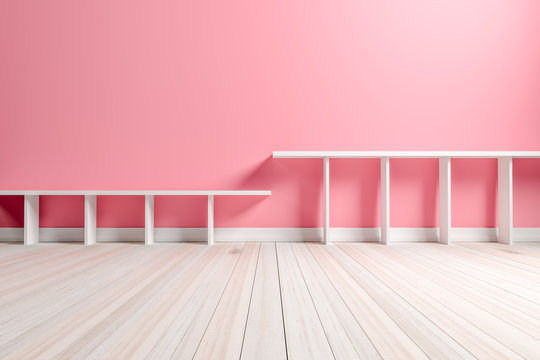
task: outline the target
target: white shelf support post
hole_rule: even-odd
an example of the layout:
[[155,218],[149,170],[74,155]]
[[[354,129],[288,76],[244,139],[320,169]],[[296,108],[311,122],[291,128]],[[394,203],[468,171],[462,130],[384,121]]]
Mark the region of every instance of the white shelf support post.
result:
[[84,245],[91,245],[96,244],[97,240],[97,219],[96,215],[97,203],[97,195],[85,195],[85,209],[84,239]]
[[330,206],[329,208],[330,202],[330,194],[329,187],[330,177],[329,158],[325,157],[323,160],[323,244],[330,244]]
[[440,229],[439,238],[439,242],[448,245],[451,243],[450,235],[451,231],[451,157],[441,157],[439,160],[439,231]]
[[385,244],[389,244],[390,228],[390,157],[382,157],[381,160],[381,243]]
[[154,243],[154,195],[145,195],[145,245],[150,245]]
[[39,195],[24,195],[24,245],[33,245],[39,243]]
[[207,236],[208,241],[208,245],[213,245],[214,243],[214,195],[208,195],[208,225],[207,229],[208,233]]
[[498,157],[498,241],[505,244],[512,245],[513,241],[512,235],[513,225],[513,186],[512,163],[512,157],[506,157]]

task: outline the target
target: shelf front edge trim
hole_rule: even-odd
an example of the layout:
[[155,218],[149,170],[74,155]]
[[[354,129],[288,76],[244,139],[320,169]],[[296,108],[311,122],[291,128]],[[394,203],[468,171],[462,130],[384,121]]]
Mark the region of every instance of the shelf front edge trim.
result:
[[379,158],[383,157],[398,158],[438,158],[442,157],[465,158],[490,158],[505,157],[528,158],[540,158],[540,151],[273,151],[273,158],[362,158]]
[[271,195],[271,190],[151,190],[145,191],[99,190],[95,191],[91,190],[69,190],[65,191],[45,190],[6,190],[4,191],[0,191],[0,195],[150,195],[193,196],[206,196],[210,195],[221,196],[267,196]]

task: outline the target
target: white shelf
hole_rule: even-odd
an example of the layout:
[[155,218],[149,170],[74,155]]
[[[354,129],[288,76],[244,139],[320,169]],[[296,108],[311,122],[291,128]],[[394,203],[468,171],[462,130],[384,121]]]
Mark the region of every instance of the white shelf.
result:
[[324,225],[323,240],[325,244],[330,243],[329,207],[330,205],[329,190],[330,174],[330,158],[380,158],[381,165],[381,243],[390,244],[390,158],[434,158],[439,159],[439,201],[440,229],[439,241],[445,244],[451,243],[451,158],[498,158],[498,241],[507,244],[512,244],[513,218],[512,193],[513,189],[512,158],[540,158],[540,151],[273,151],[273,158],[294,158],[299,159],[318,158],[323,159],[323,182],[324,186],[323,209],[323,221]]
[[95,191],[91,190],[56,191],[48,190],[29,190],[25,191],[21,190],[9,190],[5,191],[0,191],[0,195],[142,195],[140,196],[149,195],[180,196],[206,196],[210,195],[221,196],[267,196],[271,195],[271,190],[144,190],[130,191],[108,190],[99,190]]
[[84,241],[85,245],[91,245],[97,243],[97,208],[96,196],[101,195],[137,195],[145,196],[145,244],[150,246],[154,241],[154,196],[188,196],[195,195],[208,197],[208,244],[212,245],[214,241],[214,196],[267,196],[271,195],[271,190],[158,190],[136,191],[117,191],[113,190],[109,191],[104,190],[92,191],[88,190],[64,191],[34,190],[30,191],[13,190],[9,191],[0,191],[0,195],[24,195],[24,245],[31,245],[39,243],[39,195],[80,195],[85,197],[85,210]]
[[443,157],[460,158],[494,158],[503,157],[526,158],[540,158],[540,151],[273,151],[273,158],[365,158],[381,158],[385,157],[392,158],[439,158]]

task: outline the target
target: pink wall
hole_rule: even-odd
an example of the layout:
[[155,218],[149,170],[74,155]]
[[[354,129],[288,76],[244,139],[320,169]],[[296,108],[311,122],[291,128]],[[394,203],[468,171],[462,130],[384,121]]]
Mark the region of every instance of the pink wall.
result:
[[[0,189],[273,189],[272,197],[216,199],[216,226],[321,226],[321,162],[316,160],[271,160],[271,150],[540,150],[540,2],[535,0],[405,1],[212,1],[20,0],[0,3]],[[375,226],[379,225],[379,164],[371,160],[332,160],[332,226]],[[437,226],[438,178],[435,160],[391,160],[391,226]],[[496,163],[492,160],[453,160],[453,226],[496,226]],[[515,160],[515,226],[540,226],[540,160]],[[156,203],[156,226],[204,226],[207,218],[203,198],[157,198]],[[142,198],[99,198],[99,226],[141,226],[144,220]],[[82,198],[51,198],[42,199],[42,226],[82,226]],[[22,198],[0,197],[0,226],[22,226]]]

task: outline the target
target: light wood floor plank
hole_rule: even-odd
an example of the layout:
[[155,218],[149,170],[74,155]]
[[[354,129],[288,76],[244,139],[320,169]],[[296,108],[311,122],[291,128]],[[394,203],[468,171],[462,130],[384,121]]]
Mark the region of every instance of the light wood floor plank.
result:
[[[89,278],[95,273],[95,268],[104,266],[111,261],[115,261],[119,255],[125,254],[125,259],[136,254],[132,252],[125,253],[126,249],[119,247],[103,247],[98,254],[94,253],[95,256],[87,259],[78,258],[80,261],[74,263],[68,268],[62,268],[54,273],[50,274],[46,279],[42,279],[31,283],[31,286],[21,287],[10,289],[0,297],[0,307],[6,310],[12,306],[16,306],[20,308],[25,301],[38,301],[43,304],[49,296],[57,297],[63,292],[70,292],[70,284],[74,285],[79,284],[82,279]],[[0,323],[6,320],[0,316]],[[52,258],[48,261],[53,262],[57,260]],[[42,266],[48,268],[47,263]]]
[[[513,261],[517,264],[524,264],[529,266],[527,267],[520,267],[540,275],[540,253],[536,253],[533,251],[524,251],[519,248],[519,246],[511,246],[495,243],[487,243],[461,242],[456,244],[458,247],[468,249],[474,250],[476,254],[480,254],[480,256],[484,256],[489,255]],[[535,269],[530,269],[529,267],[533,267]],[[502,261],[497,259],[494,261]]]
[[474,358],[471,354],[458,343],[403,299],[358,263],[349,256],[341,251],[336,247],[325,249],[321,249],[317,247],[311,247],[312,251],[319,253],[319,257],[324,256],[336,266],[341,266],[358,283],[359,287],[363,290],[375,301],[427,356],[431,358],[448,359],[470,359]]
[[[451,246],[447,249],[443,249],[441,244],[431,243],[425,243],[425,254],[442,254],[450,260],[452,260],[462,268],[468,271],[483,273],[496,277],[508,283],[535,291],[540,294],[540,278],[536,275],[530,272],[510,266],[501,261],[497,261],[493,259],[487,259],[481,256],[476,255],[464,250],[461,247]],[[416,246],[420,244],[411,244]]]
[[[167,359],[171,358],[177,349],[189,350],[189,347],[181,345],[183,340],[188,338],[196,332],[192,331],[186,337],[186,334],[192,325],[199,324],[207,326],[211,316],[210,314],[203,322],[204,316],[199,315],[208,313],[204,308],[208,308],[207,304],[213,304],[210,308],[214,311],[217,303],[237,264],[244,245],[245,244],[217,244],[213,246],[223,246],[227,250],[224,258],[222,261],[197,289],[197,292],[191,295],[185,304],[173,314],[170,315],[171,322],[165,332],[157,340],[151,352],[148,354],[147,359]],[[192,358],[196,348],[197,341],[192,348],[188,358]],[[203,327],[201,334],[205,331]]]
[[317,244],[318,245],[308,245],[310,250],[336,289],[340,294],[359,323],[383,359],[423,359],[428,357],[410,337],[366,291],[360,285],[345,269],[346,265],[337,262],[329,253],[332,249],[328,249]]
[[540,257],[540,241],[528,241],[526,242],[522,242],[514,243],[512,246],[513,249],[517,251],[521,254],[527,256],[529,256]]
[[287,343],[287,353],[289,359],[334,359],[334,356],[307,287],[303,279],[301,272],[290,244],[288,243],[277,243],[277,252],[280,283],[283,307],[283,313]]
[[206,250],[199,256],[191,257],[184,262],[187,266],[174,268],[161,285],[154,282],[153,287],[137,300],[128,302],[115,312],[116,318],[109,317],[102,323],[95,326],[92,333],[87,333],[87,337],[95,342],[94,346],[88,346],[89,341],[80,340],[78,346],[62,353],[60,358],[69,359],[74,357],[87,358],[98,358],[102,357],[116,359],[128,358],[130,359],[145,358],[155,344],[167,330],[175,315],[184,307],[199,288],[210,276],[214,275],[214,270],[220,267],[227,252],[226,248],[222,246],[217,246]]
[[506,311],[510,314],[517,312],[521,313],[520,317],[524,315],[531,320],[531,324],[537,324],[540,319],[540,305],[504,289],[504,285],[498,286],[487,281],[482,280],[473,273],[461,271],[450,262],[446,261],[443,256],[435,257],[425,256],[422,251],[419,251],[408,244],[402,244],[392,247],[392,250],[419,264],[428,272],[441,279],[439,283],[445,286],[449,285],[460,288],[464,291],[474,294],[473,298],[479,298],[488,303],[495,303],[508,308]]
[[89,256],[94,252],[103,250],[103,248],[94,248],[87,252],[84,247],[75,245],[65,245],[54,248],[48,247],[36,247],[36,251],[25,256],[18,256],[16,260],[10,260],[3,262],[0,268],[0,280],[7,281],[23,276],[27,277],[27,274],[40,275],[40,273],[36,272],[36,268],[40,266],[46,270],[48,269],[43,266],[49,264],[56,264],[55,259],[64,259],[71,260],[75,259],[78,254],[82,256]]
[[540,346],[540,243],[519,243],[512,247],[493,243],[459,243],[453,246],[424,243],[382,245],[365,243],[338,243],[328,246],[312,243],[219,243],[212,247],[196,243],[141,245],[121,243],[104,243],[89,247],[73,244],[39,244],[32,246],[0,243],[0,358],[5,359],[217,359],[420,359],[424,358],[443,359],[537,359]]
[[[540,337],[540,321],[532,317],[525,313],[518,311],[497,299],[492,299],[464,283],[457,282],[452,279],[430,269],[424,264],[403,255],[397,251],[400,245],[390,248],[382,249],[382,254],[390,257],[400,264],[413,271],[448,291],[446,294],[454,294],[457,299],[462,298],[464,302],[468,302],[488,312],[508,324],[524,332],[538,340]],[[463,305],[467,310],[471,308],[469,305]]]
[[[180,256],[182,252],[193,251],[190,247],[181,247],[172,253],[162,251],[158,253],[151,251],[140,252],[140,256],[129,262],[124,261],[130,257],[119,256],[113,267],[96,268],[96,271],[90,272],[92,276],[82,284],[72,285],[72,293],[69,297],[58,302],[53,302],[51,308],[36,306],[28,310],[29,321],[22,320],[9,332],[5,334],[13,340],[7,341],[3,336],[0,341],[3,345],[0,349],[0,357],[18,348],[22,348],[27,344],[32,344],[38,335],[58,325],[68,322],[72,316],[86,307],[94,301],[107,300],[110,295],[116,295],[117,288],[124,286],[124,283],[137,282],[156,266],[160,267],[176,256]],[[15,329],[20,329],[23,333],[17,336]],[[138,251],[130,248],[126,252]]]
[[[182,266],[183,257],[173,250],[167,262],[157,265],[158,269],[149,273],[148,276],[140,276],[131,282],[126,282],[121,286],[115,287],[111,292],[115,295],[106,298],[100,301],[88,301],[88,305],[58,325],[50,328],[39,335],[33,341],[31,349],[21,349],[10,354],[6,359],[19,359],[23,358],[42,359],[50,358],[54,356],[78,339],[79,337],[83,336],[86,331],[110,316],[125,302],[138,295],[153,284],[152,283],[161,277],[166,276],[171,273],[176,266]],[[182,248],[179,248],[180,252],[184,252]]]
[[[455,294],[436,282],[431,280],[426,272],[416,273],[407,267],[412,263],[407,259],[397,257],[386,248],[379,251],[375,252],[370,249],[363,249],[366,253],[383,262],[398,275],[395,276],[402,278],[414,287],[446,306],[457,314],[475,324],[481,324],[483,329],[494,338],[505,344],[517,353],[527,358],[531,358],[537,351],[540,347],[540,341],[533,330],[534,337],[528,333],[494,315],[496,313],[501,316],[503,313],[488,303],[484,304],[480,301],[478,306],[472,301],[473,297],[463,297]],[[533,325],[530,328],[534,329]]]
[[0,263],[3,271],[3,266],[9,265],[32,258],[38,258],[48,253],[55,253],[64,248],[69,249],[79,246],[75,244],[57,243],[52,243],[50,244],[40,244],[29,246],[25,246],[21,244],[17,245],[4,245],[0,251]]
[[[219,329],[219,321],[226,319],[231,320],[223,314],[223,308],[229,306],[232,296],[231,292],[235,292],[234,285],[243,284],[246,280],[244,272],[249,271],[253,265],[253,273],[255,268],[258,254],[258,247],[254,246],[256,244],[246,244],[243,249],[230,277],[219,286],[211,293],[201,306],[191,324],[178,344],[171,358],[172,359],[192,359],[200,348],[203,337],[207,334],[207,330],[211,321],[218,322],[212,329]],[[221,345],[225,347],[230,344],[227,339],[219,339],[215,338],[214,341],[221,341]],[[219,314],[214,318],[216,311],[220,307]],[[224,305],[220,305],[223,298],[225,298]],[[215,333],[224,336],[219,330]],[[238,341],[238,336],[235,337],[232,341]],[[232,351],[237,343],[233,343]],[[213,350],[211,349],[202,349],[202,351]],[[229,292],[225,297],[225,291]],[[232,325],[229,322],[225,326]],[[236,326],[238,322],[232,323]],[[242,308],[235,311],[242,311]],[[235,329],[238,335],[238,328]],[[247,305],[246,307],[246,317],[247,315]]]
[[260,243],[247,243],[245,248],[230,280],[203,336],[195,354],[194,359],[210,359],[214,358],[229,359],[239,359],[241,354],[242,344],[249,308],[260,246]]
[[[448,265],[465,274],[470,274],[480,280],[498,287],[521,297],[540,306],[540,293],[534,289],[529,288],[526,284],[520,283],[520,279],[506,276],[508,274],[501,275],[500,269],[494,271],[494,264],[484,265],[479,265],[472,259],[460,258],[459,255],[454,254],[452,248],[447,252],[436,244],[425,244],[429,246],[422,248],[421,255]],[[410,243],[411,251],[418,251],[417,244]]]
[[336,359],[351,359],[355,358],[368,359],[380,359],[380,356],[366,334],[328,278],[308,249],[305,244],[292,244],[296,257],[324,328]]
[[[12,337],[18,334],[17,330],[24,332],[25,328],[20,326],[26,323],[37,323],[45,321],[64,309],[57,307],[62,303],[69,306],[84,298],[85,294],[72,291],[80,284],[85,284],[85,289],[90,290],[96,267],[105,267],[118,265],[117,257],[126,249],[118,248],[109,248],[107,252],[102,253],[99,258],[94,258],[95,261],[80,262],[69,269],[63,271],[56,276],[52,276],[44,281],[39,281],[35,285],[24,288],[18,291],[14,291],[0,298],[0,305],[4,311],[0,314],[0,341],[5,341],[6,334]],[[136,254],[125,254],[124,259],[129,260]],[[34,312],[38,306],[39,314]]]
[[276,247],[275,243],[262,243],[259,256],[247,322],[241,356],[243,360],[255,359],[264,360],[278,360],[287,358],[285,342],[284,325],[283,323],[278,271]]
[[1,249],[0,252],[0,259],[3,259],[7,257],[11,258],[13,256],[15,257],[21,254],[27,255],[37,250],[39,251],[43,251],[43,249],[54,248],[59,248],[72,245],[79,245],[76,243],[61,242],[55,243],[41,243],[33,245],[24,246],[22,241],[20,242],[0,242]]
[[464,347],[476,357],[482,359],[492,359],[497,358],[516,359],[523,358],[501,342],[486,333],[487,328],[480,328],[468,320],[463,318],[447,307],[446,301],[442,302],[431,298],[425,290],[416,286],[412,280],[414,277],[410,279],[406,278],[399,271],[404,270],[373,257],[377,250],[370,251],[370,247],[379,246],[378,244],[344,244],[339,247],[356,260],[364,267],[396,292],[405,300],[428,318],[435,324]]

